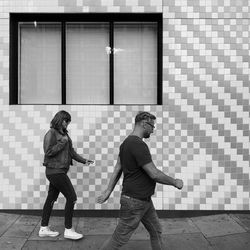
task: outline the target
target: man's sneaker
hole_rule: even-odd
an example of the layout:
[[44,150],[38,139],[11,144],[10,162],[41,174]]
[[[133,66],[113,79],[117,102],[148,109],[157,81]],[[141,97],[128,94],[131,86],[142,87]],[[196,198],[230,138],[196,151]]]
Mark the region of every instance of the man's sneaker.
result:
[[79,239],[83,238],[83,235],[76,232],[75,232],[74,228],[69,229],[65,228],[64,234],[64,238],[75,240],[79,240]]
[[41,225],[39,232],[39,236],[42,237],[47,237],[47,236],[51,237],[55,237],[59,235],[59,232],[50,230],[49,226],[42,227]]

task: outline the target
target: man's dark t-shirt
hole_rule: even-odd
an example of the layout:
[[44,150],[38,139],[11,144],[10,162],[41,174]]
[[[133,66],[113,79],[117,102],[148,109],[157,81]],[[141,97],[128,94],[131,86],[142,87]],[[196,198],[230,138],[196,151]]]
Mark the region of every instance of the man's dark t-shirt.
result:
[[119,154],[121,162],[122,170],[124,175],[123,184],[122,194],[128,195],[128,196],[140,199],[147,198],[153,195],[154,193],[156,182],[148,176],[148,174],[143,170],[142,166],[152,161],[151,155],[148,148],[147,144],[140,138],[136,136],[130,135],[124,141],[121,145]]

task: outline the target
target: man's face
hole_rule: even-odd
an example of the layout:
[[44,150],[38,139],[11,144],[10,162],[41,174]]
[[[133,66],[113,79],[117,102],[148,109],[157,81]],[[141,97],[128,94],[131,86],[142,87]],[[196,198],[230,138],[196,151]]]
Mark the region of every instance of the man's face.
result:
[[151,133],[155,132],[154,131],[155,126],[154,121],[144,121],[144,132],[143,137],[145,138],[149,138],[151,134]]

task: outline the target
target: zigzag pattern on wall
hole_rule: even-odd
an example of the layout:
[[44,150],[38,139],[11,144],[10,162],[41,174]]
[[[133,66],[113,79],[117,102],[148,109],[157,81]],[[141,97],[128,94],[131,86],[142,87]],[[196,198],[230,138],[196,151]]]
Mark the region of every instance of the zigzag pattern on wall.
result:
[[[69,128],[73,143],[78,153],[96,160],[96,166],[85,166],[75,163],[69,174],[75,187],[78,198],[76,209],[118,209],[122,181],[120,181],[108,202],[102,205],[96,204],[95,199],[106,186],[111,175],[118,153],[120,142],[132,131],[135,114],[140,110],[146,110],[154,113],[157,117],[155,134],[147,141],[156,166],[168,174],[184,180],[185,185],[182,191],[158,184],[153,199],[157,209],[240,210],[249,210],[250,205],[249,192],[249,87],[250,59],[249,48],[250,36],[249,31],[250,6],[248,1],[220,0],[202,0],[198,1],[178,0],[76,0],[72,1],[58,0],[11,0],[0,3],[0,162],[1,166],[0,177],[0,209],[41,209],[47,194],[48,183],[44,175],[42,142],[52,117],[58,110],[65,109],[72,114],[72,122]],[[9,12],[163,12],[163,106],[110,106],[52,105],[9,105]],[[54,208],[64,209],[65,200],[61,195]]]

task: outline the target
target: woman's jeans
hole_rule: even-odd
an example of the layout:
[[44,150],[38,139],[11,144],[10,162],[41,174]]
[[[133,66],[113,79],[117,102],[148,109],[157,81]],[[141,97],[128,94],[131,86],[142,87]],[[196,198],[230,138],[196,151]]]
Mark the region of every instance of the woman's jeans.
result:
[[133,233],[138,226],[141,221],[145,227],[150,235],[151,245],[153,250],[162,250],[163,248],[161,233],[162,235],[162,229],[152,201],[143,201],[133,198],[122,195],[120,203],[121,203],[120,216],[119,222],[110,240],[106,242],[102,249],[112,250],[118,249],[123,245],[128,242]]
[[50,217],[53,207],[54,202],[56,201],[60,192],[63,194],[66,199],[65,212],[65,228],[69,229],[72,228],[72,220],[74,208],[74,205],[77,199],[75,191],[69,178],[67,174],[61,173],[58,174],[54,174],[46,176],[50,183],[49,186],[48,195],[45,203],[43,209],[42,219],[41,226],[48,226],[49,221]]

